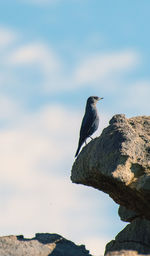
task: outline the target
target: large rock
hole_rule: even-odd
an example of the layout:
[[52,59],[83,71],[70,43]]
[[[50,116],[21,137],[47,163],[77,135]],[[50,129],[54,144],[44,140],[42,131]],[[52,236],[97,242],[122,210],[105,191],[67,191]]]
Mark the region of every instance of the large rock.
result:
[[121,206],[120,206],[118,210],[118,214],[119,214],[121,220],[126,222],[130,222],[136,218],[139,217],[141,217],[140,214],[139,214],[132,210],[125,208],[127,207]]
[[[137,218],[136,220],[132,221],[132,223],[128,225],[116,236],[115,240],[114,240],[107,244],[105,252],[105,255],[109,256],[113,255],[122,255],[123,254],[119,254],[120,251],[123,251],[127,253],[124,255],[130,255],[129,252],[131,253],[131,249],[134,256],[135,255],[150,255],[150,221],[148,221],[144,219]],[[116,252],[118,250],[118,254],[116,254]]]
[[[145,256],[145,254],[138,254],[138,252],[137,251],[129,250],[123,250],[119,251],[112,251],[108,252],[105,256]],[[150,254],[146,254],[146,256],[150,256]]]
[[86,250],[84,245],[78,246],[76,245],[72,242],[66,239],[59,235],[55,234],[49,234],[45,233],[47,234],[36,234],[36,236],[35,237],[31,239],[27,239],[22,236],[10,236],[0,237],[0,256],[53,256],[78,256],[76,255],[83,256],[91,256],[87,250]]
[[72,168],[71,180],[75,183],[87,185],[103,191],[109,194],[112,199],[117,203],[131,210],[136,212],[135,216],[140,216],[150,220],[150,117],[142,116],[128,119],[123,115],[117,115],[112,118],[108,127],[104,129],[100,137],[93,140],[86,146],[83,149],[76,160]]

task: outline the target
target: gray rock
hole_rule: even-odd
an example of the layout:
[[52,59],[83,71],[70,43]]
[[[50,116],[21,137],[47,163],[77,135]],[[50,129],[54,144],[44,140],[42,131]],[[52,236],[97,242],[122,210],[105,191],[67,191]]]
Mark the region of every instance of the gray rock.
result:
[[72,242],[66,239],[59,235],[55,234],[50,234],[44,233],[46,234],[36,234],[36,236],[35,237],[31,239],[27,239],[22,236],[10,236],[0,237],[0,256],[51,256],[78,256],[76,255],[83,256],[91,256],[87,250],[86,250],[84,245],[77,246]]
[[120,217],[121,220],[126,222],[130,222],[136,218],[141,216],[139,215],[141,214],[139,214],[134,211],[130,210],[123,206],[119,206],[118,213]]
[[[109,252],[104,256],[145,256],[142,254],[138,254],[138,252],[137,251],[129,250],[120,250],[122,251],[117,251]],[[150,254],[147,254],[147,256],[150,256]]]
[[143,219],[137,218],[139,219],[133,220],[131,224],[129,224],[116,236],[115,240],[114,240],[107,244],[105,252],[105,255],[111,255],[110,253],[111,251],[113,256],[113,252],[122,250],[127,252],[131,250],[136,252],[138,254],[136,255],[142,254],[147,255],[149,254],[150,256],[150,221]]
[[72,168],[71,179],[74,183],[87,185],[103,191],[109,194],[112,199],[117,203],[127,208],[136,212],[140,215],[150,220],[150,116],[146,117],[147,116],[136,117],[128,119],[123,115],[117,115],[112,118],[108,127],[104,129],[100,137],[93,140],[86,146],[83,149],[76,160]]

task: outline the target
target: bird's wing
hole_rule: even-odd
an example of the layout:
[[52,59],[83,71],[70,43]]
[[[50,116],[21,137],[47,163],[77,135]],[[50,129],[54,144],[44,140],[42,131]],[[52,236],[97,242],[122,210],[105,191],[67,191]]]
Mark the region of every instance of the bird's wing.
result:
[[97,115],[95,111],[94,114],[93,112],[91,116],[91,113],[85,113],[84,117],[83,118],[80,130],[80,136],[77,150],[75,156],[75,158],[78,154],[83,143],[85,142],[86,138],[87,138],[95,131],[95,127],[94,129],[91,127],[94,127],[95,119],[96,121]]
[[86,113],[84,116],[81,126],[80,133],[80,137],[85,138],[85,139],[89,136],[89,132],[96,118],[96,113],[88,114]]

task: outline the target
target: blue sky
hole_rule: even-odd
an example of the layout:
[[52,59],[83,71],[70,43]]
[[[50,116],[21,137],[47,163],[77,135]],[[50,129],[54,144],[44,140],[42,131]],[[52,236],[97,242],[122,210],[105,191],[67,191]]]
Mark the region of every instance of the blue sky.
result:
[[87,248],[95,255],[102,254],[106,243],[112,239],[126,225],[118,219],[117,206],[106,194],[88,187],[72,184],[70,180],[70,172],[76,150],[80,125],[87,97],[93,95],[103,96],[105,100],[97,105],[100,115],[100,127],[94,136],[98,136],[114,114],[123,113],[128,117],[139,115],[149,115],[150,76],[149,71],[150,61],[150,42],[149,29],[150,19],[149,14],[150,4],[148,0],[116,1],[62,0],[6,0],[0,2],[0,139],[0,161],[1,165],[0,180],[0,221],[1,235],[18,234],[22,233],[26,236],[33,236],[35,232],[56,232],[77,243],[85,243]]

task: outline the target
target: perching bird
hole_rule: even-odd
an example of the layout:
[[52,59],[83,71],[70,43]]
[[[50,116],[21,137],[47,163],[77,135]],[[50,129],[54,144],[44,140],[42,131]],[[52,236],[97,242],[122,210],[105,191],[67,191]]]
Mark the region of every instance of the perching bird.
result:
[[78,154],[80,150],[80,149],[84,142],[86,143],[86,139],[92,135],[98,128],[99,122],[99,117],[97,111],[96,104],[99,100],[103,99],[96,96],[92,96],[87,99],[85,114],[83,118],[80,130],[80,134],[78,146],[75,156],[76,158]]

